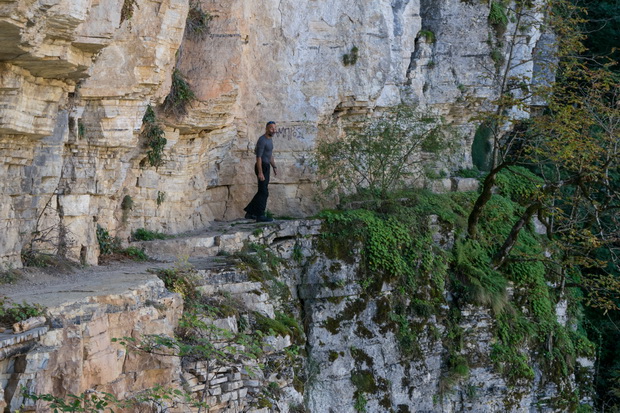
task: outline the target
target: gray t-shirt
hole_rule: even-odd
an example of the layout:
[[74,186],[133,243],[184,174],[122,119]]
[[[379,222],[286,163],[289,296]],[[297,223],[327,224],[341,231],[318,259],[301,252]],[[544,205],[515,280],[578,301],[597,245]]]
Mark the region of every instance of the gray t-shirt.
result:
[[264,135],[263,135],[258,138],[255,150],[256,157],[260,157],[263,163],[269,164],[272,156],[273,147],[273,143],[272,139],[268,138]]

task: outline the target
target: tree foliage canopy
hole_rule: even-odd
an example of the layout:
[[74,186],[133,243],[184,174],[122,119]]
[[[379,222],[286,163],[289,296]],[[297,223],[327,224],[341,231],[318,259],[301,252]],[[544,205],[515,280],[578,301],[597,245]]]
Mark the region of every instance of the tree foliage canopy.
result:
[[399,189],[405,184],[423,176],[429,166],[436,166],[447,156],[453,142],[453,134],[451,129],[447,127],[439,116],[418,110],[409,106],[401,105],[363,123],[359,129],[350,131],[341,139],[319,142],[315,156],[319,174],[325,178],[326,192],[333,194],[358,194],[366,191],[372,194],[385,197],[389,192]]

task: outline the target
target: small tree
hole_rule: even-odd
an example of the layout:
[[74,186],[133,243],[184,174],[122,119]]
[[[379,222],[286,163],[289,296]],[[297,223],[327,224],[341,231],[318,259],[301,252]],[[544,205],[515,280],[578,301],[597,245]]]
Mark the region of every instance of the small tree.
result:
[[506,32],[508,21],[512,22],[509,32],[506,36],[506,46],[503,41],[496,42],[503,47],[495,50],[502,55],[501,48],[506,57],[493,68],[486,68],[498,89],[498,97],[490,102],[492,110],[481,112],[478,118],[485,125],[491,141],[491,164],[487,175],[482,183],[482,189],[468,218],[467,235],[473,239],[477,238],[477,227],[484,207],[491,198],[498,174],[505,169],[523,163],[524,148],[529,138],[525,129],[519,127],[524,117],[530,113],[533,100],[546,100],[551,92],[546,84],[553,79],[535,78],[528,71],[522,72],[523,65],[532,64],[533,58],[523,60],[516,51],[529,45],[529,29],[536,27],[540,32],[551,29],[555,34],[555,55],[547,59],[544,70],[546,74],[556,73],[557,69],[555,61],[582,51],[581,34],[574,29],[582,22],[578,9],[566,0],[545,0],[540,2],[518,1],[506,8],[496,1],[491,3],[489,21],[498,34]]
[[319,175],[325,179],[327,194],[351,195],[367,192],[374,196],[386,197],[390,192],[401,188],[405,185],[423,176],[429,165],[436,166],[446,157],[451,146],[451,133],[439,116],[419,111],[409,106],[401,105],[377,117],[367,120],[359,129],[350,131],[344,138],[332,141],[323,141],[318,144],[315,156]]

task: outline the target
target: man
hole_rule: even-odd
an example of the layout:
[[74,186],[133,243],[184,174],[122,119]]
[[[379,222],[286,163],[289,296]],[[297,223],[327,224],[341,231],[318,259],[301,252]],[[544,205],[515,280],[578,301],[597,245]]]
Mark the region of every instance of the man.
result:
[[277,176],[277,169],[273,157],[273,137],[276,131],[276,123],[270,120],[266,125],[266,129],[265,134],[258,139],[255,149],[256,161],[255,170],[258,180],[258,188],[257,192],[251,201],[244,209],[246,212],[245,219],[254,219],[258,222],[269,222],[274,219],[266,216],[265,213],[268,196],[268,186],[270,179],[270,170],[272,166],[275,175]]

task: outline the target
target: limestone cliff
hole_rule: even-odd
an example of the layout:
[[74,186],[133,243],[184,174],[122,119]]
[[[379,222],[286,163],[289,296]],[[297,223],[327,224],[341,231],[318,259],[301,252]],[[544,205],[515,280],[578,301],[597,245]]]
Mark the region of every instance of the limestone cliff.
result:
[[[0,4],[0,176],[0,262],[5,266],[21,267],[21,253],[27,249],[57,253],[88,264],[96,264],[99,253],[96,236],[97,225],[124,239],[139,226],[172,234],[203,227],[213,220],[238,218],[254,190],[252,148],[267,119],[277,121],[276,154],[281,172],[272,185],[269,208],[277,214],[303,216],[316,210],[314,180],[310,157],[317,139],[335,139],[355,116],[404,102],[434,109],[462,131],[455,165],[471,166],[470,146],[477,124],[470,120],[480,106],[498,94],[493,53],[505,53],[488,21],[489,3],[457,0],[367,0],[355,2],[204,0],[189,4],[187,0],[46,1],[11,0]],[[149,104],[154,107],[165,131],[164,164],[155,169],[146,162],[143,116]],[[197,97],[184,116],[172,116],[161,110],[175,68],[186,78]],[[542,34],[534,25],[517,35],[522,39],[514,57],[523,61],[518,71],[528,74],[536,68],[531,58]],[[188,10],[198,7],[208,14],[208,29],[198,37],[185,29]],[[343,55],[356,55],[344,65]]]
[[[173,403],[174,397],[155,400],[153,390],[158,385],[190,394],[194,401],[205,401],[211,413],[331,412],[570,412],[581,403],[588,405],[587,381],[591,379],[589,360],[565,353],[550,361],[545,349],[535,348],[534,338],[514,349],[520,359],[496,358],[502,325],[494,308],[465,302],[440,274],[416,275],[417,293],[403,298],[400,291],[408,287],[380,272],[364,273],[361,250],[347,251],[339,258],[338,247],[325,244],[330,228],[318,220],[284,221],[258,228],[254,224],[222,225],[216,232],[162,241],[144,242],[142,246],[153,256],[165,261],[180,253],[189,253],[196,270],[194,282],[211,314],[207,320],[209,331],[194,331],[188,343],[199,344],[200,334],[206,334],[216,351],[177,357],[179,349],[142,341],[151,335],[166,338],[181,334],[189,327],[178,328],[182,308],[179,294],[170,294],[156,277],[139,271],[100,274],[97,282],[55,293],[62,298],[50,306],[46,325],[18,334],[0,333],[0,408],[46,411],[46,403],[24,400],[21,387],[37,394],[50,394],[70,402],[69,394],[102,395],[107,392],[122,400],[136,402],[123,410],[116,403],[109,406],[116,411],[156,411],[195,412],[201,409],[187,403]],[[450,245],[452,235],[448,231],[430,243],[428,250]],[[31,301],[50,302],[51,289],[45,294],[21,293]],[[510,300],[526,308],[525,293],[511,289]],[[533,372],[529,377],[500,367],[503,363]],[[112,339],[130,337],[143,344],[126,346]],[[561,323],[574,323],[574,315],[563,313]],[[550,305],[560,313],[566,302],[559,301]],[[539,321],[533,313],[526,314],[533,324]],[[438,252],[440,266],[446,264],[444,255]],[[561,350],[562,343],[546,343]],[[166,281],[170,289],[180,285]]]

